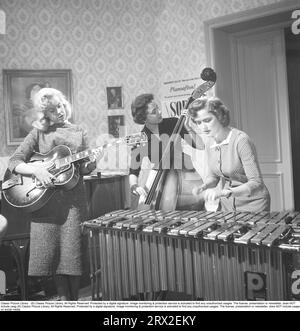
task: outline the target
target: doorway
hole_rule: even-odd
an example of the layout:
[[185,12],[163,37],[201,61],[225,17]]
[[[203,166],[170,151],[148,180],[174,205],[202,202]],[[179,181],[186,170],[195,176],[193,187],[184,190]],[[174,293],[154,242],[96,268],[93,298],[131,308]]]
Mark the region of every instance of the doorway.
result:
[[[289,108],[289,99],[293,99],[292,90],[288,91],[285,31],[293,22],[291,15],[294,10],[299,8],[299,1],[287,0],[270,5],[239,13],[213,19],[205,22],[206,47],[208,64],[216,70],[218,77],[215,89],[215,94],[222,99],[232,112],[232,125],[248,133],[256,145],[260,166],[264,180],[271,194],[271,211],[277,211],[290,210],[295,208],[295,196],[300,196],[294,188],[300,187],[295,180],[292,157],[299,153],[292,151],[292,136],[294,131],[300,131],[296,129],[291,130],[291,116]],[[297,204],[296,208],[300,211],[300,205]],[[300,148],[300,135],[298,140]]]
[[292,156],[293,171],[294,193],[295,210],[300,211],[300,35],[294,35],[290,28],[286,28],[285,31],[286,56],[287,68],[287,73],[289,97],[290,120],[291,132]]

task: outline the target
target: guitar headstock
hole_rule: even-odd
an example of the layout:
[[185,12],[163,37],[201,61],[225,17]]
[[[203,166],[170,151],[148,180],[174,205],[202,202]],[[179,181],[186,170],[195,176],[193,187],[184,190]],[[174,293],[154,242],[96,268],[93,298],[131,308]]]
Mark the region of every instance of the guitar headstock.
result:
[[125,137],[124,139],[125,143],[129,146],[137,146],[142,144],[146,144],[148,141],[147,135],[143,132],[139,132],[141,133],[136,133]]

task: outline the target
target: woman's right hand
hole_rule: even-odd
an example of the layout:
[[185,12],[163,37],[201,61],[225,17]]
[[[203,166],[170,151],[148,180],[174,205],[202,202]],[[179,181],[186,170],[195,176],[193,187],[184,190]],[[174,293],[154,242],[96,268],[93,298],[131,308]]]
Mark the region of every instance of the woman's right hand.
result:
[[32,175],[41,185],[45,187],[49,187],[54,186],[53,182],[54,176],[51,174],[45,169],[41,167],[42,168],[36,168],[33,173]]
[[202,184],[201,186],[195,187],[193,188],[192,193],[195,196],[199,195],[208,188],[207,185],[208,184]]
[[131,188],[132,195],[133,194],[137,196],[141,196],[146,198],[147,197],[147,193],[145,189],[142,187],[135,184],[136,185],[132,185]]

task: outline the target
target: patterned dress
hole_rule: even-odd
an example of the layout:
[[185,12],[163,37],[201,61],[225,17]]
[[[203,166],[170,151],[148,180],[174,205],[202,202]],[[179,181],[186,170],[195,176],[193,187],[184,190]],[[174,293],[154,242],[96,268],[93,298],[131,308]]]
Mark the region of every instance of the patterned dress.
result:
[[[82,272],[81,231],[80,223],[86,219],[86,204],[82,176],[76,187],[69,191],[57,190],[56,192],[44,207],[32,213],[32,217],[30,237],[30,250],[29,269],[28,274],[31,276],[50,276],[54,274],[80,276]],[[44,154],[48,152],[57,145],[67,145],[71,150],[73,154],[81,151],[87,149],[87,138],[86,134],[79,126],[68,123],[56,124],[50,127],[47,132],[42,132],[34,128],[27,136],[10,159],[9,166],[10,171],[13,171],[18,164],[28,161],[32,155],[34,151]]]

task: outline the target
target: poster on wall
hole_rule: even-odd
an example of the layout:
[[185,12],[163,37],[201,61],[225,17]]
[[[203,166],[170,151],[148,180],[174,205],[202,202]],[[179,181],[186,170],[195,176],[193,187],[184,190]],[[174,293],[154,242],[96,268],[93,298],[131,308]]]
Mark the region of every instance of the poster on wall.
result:
[[163,84],[162,103],[162,107],[163,117],[177,117],[181,115],[181,112],[185,105],[188,99],[197,86],[198,86],[203,82],[200,77],[198,78],[194,78],[178,80],[166,82]]
[[[32,128],[32,123],[36,117],[36,113],[33,106],[33,99],[35,94],[42,88],[50,87],[60,90],[72,104],[72,83],[71,70],[3,70],[4,86],[4,101],[6,120],[6,127],[7,145],[18,145],[31,130]],[[74,121],[74,111],[70,120]]]

